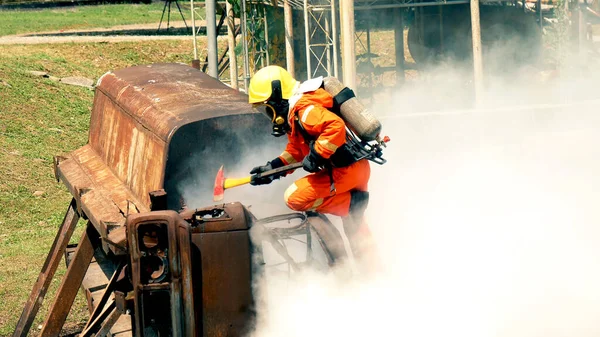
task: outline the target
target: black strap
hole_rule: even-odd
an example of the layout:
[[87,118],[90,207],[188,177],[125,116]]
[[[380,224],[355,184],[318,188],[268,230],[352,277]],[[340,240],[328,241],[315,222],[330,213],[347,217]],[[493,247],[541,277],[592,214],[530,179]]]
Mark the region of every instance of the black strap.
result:
[[350,88],[346,87],[343,89],[337,94],[333,97],[334,105],[332,109],[337,114],[339,114],[341,106],[344,103],[350,99],[356,97],[354,93]]

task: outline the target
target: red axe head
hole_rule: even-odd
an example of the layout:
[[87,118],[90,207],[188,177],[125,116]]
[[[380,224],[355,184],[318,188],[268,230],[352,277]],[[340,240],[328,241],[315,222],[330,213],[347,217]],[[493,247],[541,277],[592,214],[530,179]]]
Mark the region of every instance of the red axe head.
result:
[[224,184],[225,180],[223,166],[221,166],[217,173],[214,184],[213,199],[215,201],[220,201],[224,199]]

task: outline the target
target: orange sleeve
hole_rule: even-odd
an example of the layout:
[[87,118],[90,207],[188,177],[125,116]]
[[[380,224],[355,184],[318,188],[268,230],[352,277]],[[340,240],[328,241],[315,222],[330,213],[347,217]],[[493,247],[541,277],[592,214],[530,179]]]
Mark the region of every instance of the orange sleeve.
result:
[[283,152],[279,157],[284,163],[286,165],[302,161],[304,156],[303,156],[301,151],[294,143],[289,135],[288,136],[288,145],[287,143],[286,148]]
[[346,142],[345,122],[338,116],[332,112],[321,106],[315,105],[311,105],[300,111],[298,117],[304,128],[308,134],[317,137],[314,146],[317,153],[327,160],[336,150]]

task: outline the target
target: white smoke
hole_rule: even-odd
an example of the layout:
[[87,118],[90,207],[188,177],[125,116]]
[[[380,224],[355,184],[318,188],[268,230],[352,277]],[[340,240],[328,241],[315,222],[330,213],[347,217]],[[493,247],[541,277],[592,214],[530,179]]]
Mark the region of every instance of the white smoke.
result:
[[271,278],[257,294],[263,295],[254,337],[297,336],[372,336],[376,335],[490,337],[547,336],[597,336],[600,332],[600,231],[597,201],[600,197],[600,120],[597,116],[600,101],[581,102],[597,98],[597,77],[564,77],[548,82],[545,78],[526,76],[509,81],[488,78],[483,105],[476,110],[455,110],[470,99],[469,75],[452,70],[438,69],[430,82],[407,86],[393,96],[380,98],[374,110],[382,117],[385,133],[393,139],[385,153],[388,163],[383,166],[372,165],[371,197],[367,215],[383,261],[384,271],[371,280],[358,277],[340,280],[331,274],[307,272],[287,282]]

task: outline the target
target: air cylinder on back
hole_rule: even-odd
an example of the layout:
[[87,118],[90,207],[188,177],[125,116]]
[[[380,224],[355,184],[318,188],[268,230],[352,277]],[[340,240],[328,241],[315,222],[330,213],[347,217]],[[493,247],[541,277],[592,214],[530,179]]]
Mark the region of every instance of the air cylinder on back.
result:
[[326,77],[324,80],[324,89],[334,97],[335,104],[334,108],[339,111],[340,117],[342,117],[349,128],[359,136],[361,140],[366,141],[376,140],[380,133],[381,129],[381,124],[371,113],[367,108],[362,105],[351,90],[343,85],[336,77]]

